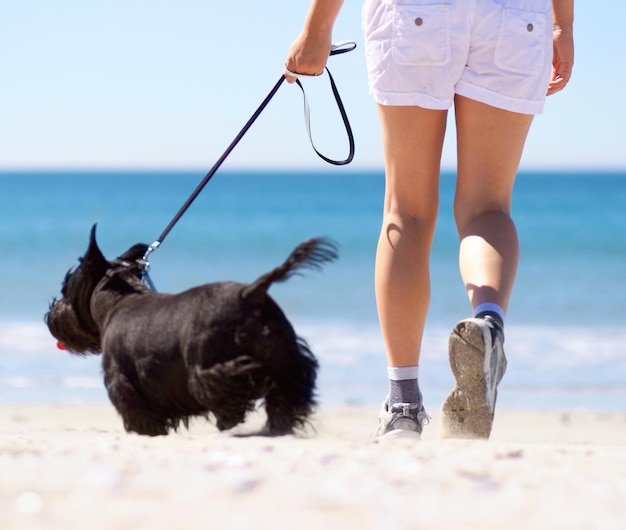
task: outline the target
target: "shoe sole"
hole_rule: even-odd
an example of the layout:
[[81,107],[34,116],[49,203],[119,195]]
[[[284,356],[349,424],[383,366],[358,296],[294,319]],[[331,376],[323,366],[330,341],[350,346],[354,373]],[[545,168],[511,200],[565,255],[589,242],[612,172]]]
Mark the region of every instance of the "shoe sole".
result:
[[491,332],[488,327],[480,325],[480,320],[468,319],[457,323],[449,338],[449,360],[456,384],[442,405],[442,437],[447,438],[477,438],[488,439],[492,429],[497,393],[497,381],[498,365],[506,368],[506,361],[502,348],[492,348]]

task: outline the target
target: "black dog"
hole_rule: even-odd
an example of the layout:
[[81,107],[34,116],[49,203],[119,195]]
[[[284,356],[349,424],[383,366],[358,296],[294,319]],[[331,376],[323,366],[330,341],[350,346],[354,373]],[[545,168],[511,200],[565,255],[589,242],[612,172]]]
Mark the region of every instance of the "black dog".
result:
[[259,399],[263,399],[267,416],[266,433],[281,436],[304,426],[315,405],[314,393],[318,363],[304,340],[298,337],[280,308],[266,292],[273,282],[285,280],[304,267],[315,268],[338,257],[335,244],[323,238],[309,240],[300,244],[283,264],[250,284],[219,282],[196,287],[179,294],[157,294],[141,282],[147,245],[137,244],[115,260],[107,261],[97,245],[93,226],[88,249],[77,268],[68,272],[62,286],[62,299],[53,301],[45,319],[51,334],[58,339],[61,347],[75,354],[103,353],[104,382],[111,401],[123,419],[125,430],[147,435],[164,435],[182,423],[187,427],[190,417],[214,415],[218,430],[229,429],[242,422]]

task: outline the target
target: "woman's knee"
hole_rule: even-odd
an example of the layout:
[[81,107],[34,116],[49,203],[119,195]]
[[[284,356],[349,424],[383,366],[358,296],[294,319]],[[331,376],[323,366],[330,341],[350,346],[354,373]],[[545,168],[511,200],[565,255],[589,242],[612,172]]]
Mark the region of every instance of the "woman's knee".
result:
[[434,236],[437,217],[437,209],[433,211],[429,211],[419,215],[399,210],[394,210],[386,211],[383,218],[383,224],[381,234],[390,244],[394,248],[405,242],[413,246],[430,245]]

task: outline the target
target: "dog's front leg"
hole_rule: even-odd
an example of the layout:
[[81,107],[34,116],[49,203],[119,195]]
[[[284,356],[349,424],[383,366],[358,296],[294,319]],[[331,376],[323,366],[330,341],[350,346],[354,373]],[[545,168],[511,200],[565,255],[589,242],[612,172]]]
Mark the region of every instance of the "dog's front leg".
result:
[[137,390],[118,364],[111,356],[104,356],[104,381],[110,400],[121,417],[126,431],[151,436],[168,435],[170,422],[157,414],[150,408],[142,394]]

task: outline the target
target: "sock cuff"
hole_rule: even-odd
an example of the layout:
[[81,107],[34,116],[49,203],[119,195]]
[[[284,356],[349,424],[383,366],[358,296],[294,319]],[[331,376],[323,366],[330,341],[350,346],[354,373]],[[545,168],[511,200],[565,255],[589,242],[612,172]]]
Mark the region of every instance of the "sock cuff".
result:
[[395,381],[417,379],[419,371],[419,365],[412,366],[396,367],[387,366],[388,378]]
[[485,302],[487,303],[482,303],[477,306],[473,309],[474,317],[482,313],[487,312],[492,312],[497,314],[501,319],[504,324],[505,318],[505,312],[502,307],[495,303]]

